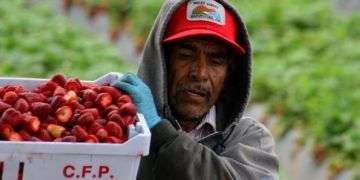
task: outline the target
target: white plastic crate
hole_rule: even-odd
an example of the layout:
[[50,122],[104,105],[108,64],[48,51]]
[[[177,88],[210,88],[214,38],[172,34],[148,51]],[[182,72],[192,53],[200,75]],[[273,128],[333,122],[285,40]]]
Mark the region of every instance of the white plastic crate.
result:
[[[136,179],[137,172],[141,157],[148,155],[151,135],[148,127],[142,115],[138,114],[139,121],[135,126],[131,125],[128,129],[129,137],[128,141],[122,144],[104,144],[100,143],[96,144],[86,143],[44,142],[16,142],[0,141],[0,160],[3,165],[3,169],[2,180],[14,180],[18,179],[19,171],[23,171],[23,180],[52,180],[75,179],[111,179],[132,180]],[[41,83],[47,81],[46,79],[18,78],[0,78],[0,86],[5,86],[11,84],[22,85],[30,90],[37,86]],[[110,73],[94,81],[97,84],[110,83],[122,75],[118,73]]]

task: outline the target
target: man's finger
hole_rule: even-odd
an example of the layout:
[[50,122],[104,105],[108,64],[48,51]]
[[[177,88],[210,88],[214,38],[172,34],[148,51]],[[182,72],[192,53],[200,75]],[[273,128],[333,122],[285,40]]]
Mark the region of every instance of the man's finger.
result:
[[127,83],[128,82],[117,81],[111,85],[113,86],[120,89],[125,92],[131,96],[131,95],[135,93],[132,93],[137,90],[135,89],[136,87],[131,84]]
[[126,73],[120,80],[120,81],[125,82],[136,86],[140,85],[139,84],[138,80],[139,81],[138,77],[134,74],[130,73]]

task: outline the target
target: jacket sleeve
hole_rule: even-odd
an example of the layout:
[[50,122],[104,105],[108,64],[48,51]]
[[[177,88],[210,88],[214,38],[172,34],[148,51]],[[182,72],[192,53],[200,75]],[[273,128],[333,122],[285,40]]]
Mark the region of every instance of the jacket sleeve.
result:
[[224,144],[225,148],[220,154],[216,154],[213,150],[199,143],[194,141],[183,132],[178,131],[167,121],[163,121],[152,129],[152,135],[151,150],[155,153],[153,172],[155,179],[171,179],[206,180],[225,179],[268,180],[277,179],[278,164],[278,160],[274,152],[274,142],[270,133],[261,124],[249,119],[243,119],[236,125]]

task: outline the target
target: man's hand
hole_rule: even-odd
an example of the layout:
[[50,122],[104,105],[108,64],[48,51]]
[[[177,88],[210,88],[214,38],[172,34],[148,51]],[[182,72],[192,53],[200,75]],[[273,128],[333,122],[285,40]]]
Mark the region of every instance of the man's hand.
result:
[[137,107],[138,112],[142,113],[144,116],[150,129],[160,122],[161,120],[156,110],[156,109],[151,92],[151,91],[147,85],[135,75],[133,74],[128,73],[123,75],[119,80],[116,81],[111,85],[122,90],[129,94],[131,96],[134,103]]

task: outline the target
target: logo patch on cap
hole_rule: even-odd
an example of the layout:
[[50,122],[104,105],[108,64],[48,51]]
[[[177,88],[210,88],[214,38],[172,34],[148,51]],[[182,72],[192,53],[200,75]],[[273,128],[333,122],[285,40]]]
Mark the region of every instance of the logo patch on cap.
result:
[[221,25],[225,25],[225,11],[224,7],[220,4],[212,0],[192,0],[188,2],[187,9],[187,19],[190,21],[206,21],[215,23]]

